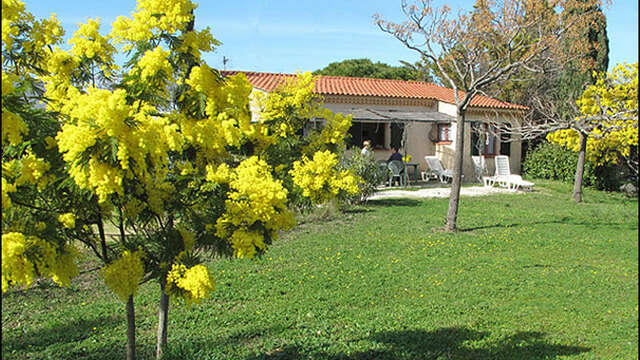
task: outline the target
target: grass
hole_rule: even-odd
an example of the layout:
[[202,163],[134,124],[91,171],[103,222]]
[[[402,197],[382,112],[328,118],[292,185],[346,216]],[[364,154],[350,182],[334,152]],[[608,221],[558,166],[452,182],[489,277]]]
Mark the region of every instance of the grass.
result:
[[[212,260],[208,266],[216,276],[217,290],[205,304],[189,307],[172,301],[169,324],[168,359],[629,359],[638,358],[638,200],[588,189],[584,193],[585,203],[577,205],[570,200],[570,186],[554,182],[536,181],[536,192],[462,198],[459,216],[460,231],[454,234],[441,232],[448,199],[400,199],[371,201],[367,207],[354,208],[334,220],[302,224],[276,242],[264,257],[250,261],[222,259]],[[58,288],[45,281],[29,290],[4,293],[2,300],[2,359],[123,359],[126,329],[124,306],[97,279],[96,271],[80,276],[69,289]],[[158,285],[145,283],[136,298],[138,355],[140,359],[152,358],[154,350]]]

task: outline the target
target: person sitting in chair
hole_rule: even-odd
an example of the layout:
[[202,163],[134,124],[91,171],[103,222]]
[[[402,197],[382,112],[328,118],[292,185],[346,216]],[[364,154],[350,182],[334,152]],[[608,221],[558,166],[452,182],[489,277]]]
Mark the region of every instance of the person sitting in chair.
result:
[[399,152],[398,154],[398,148],[394,146],[391,149],[392,154],[391,155],[388,160],[388,162],[392,161],[393,160],[403,161],[402,156]]
[[[394,160],[397,160],[401,162],[403,161],[402,156],[399,152],[398,154],[398,148],[394,146],[393,145],[391,149],[392,153],[391,155],[387,161],[387,163],[389,163]],[[400,180],[401,179],[393,179],[398,182],[398,185],[401,185]],[[404,176],[404,168],[400,173],[401,176]],[[390,181],[389,186],[393,186],[393,182]]]

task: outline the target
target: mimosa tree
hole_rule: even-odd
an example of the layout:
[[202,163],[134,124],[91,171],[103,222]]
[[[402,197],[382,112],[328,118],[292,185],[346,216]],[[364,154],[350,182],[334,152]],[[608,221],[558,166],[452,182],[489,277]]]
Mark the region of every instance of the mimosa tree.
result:
[[[295,189],[310,197],[320,190],[330,194],[312,198],[324,200],[357,191],[357,179],[348,172],[341,172],[341,180],[325,179],[330,186],[320,188],[289,171],[296,160],[325,167],[331,176],[339,164],[320,160],[339,151],[351,118],[321,112],[318,100],[313,97],[313,78],[308,73],[262,100],[263,114],[253,123],[250,105],[252,87],[242,73],[225,79],[204,63],[200,55],[218,45],[208,28],[196,31],[194,13],[196,5],[186,0],[165,1],[141,0],[130,17],[118,17],[107,37],[99,34],[100,19],[91,19],[74,33],[69,51],[55,47],[63,33],[55,19],[35,22],[20,3],[3,0],[3,53],[11,53],[12,69],[3,78],[3,169],[3,253],[3,292],[11,285],[29,285],[35,277],[50,277],[65,286],[77,272],[74,260],[74,238],[83,242],[106,264],[101,271],[107,286],[126,304],[128,325],[127,359],[135,359],[135,323],[134,296],[141,282],[157,280],[160,290],[157,356],[161,356],[166,340],[170,297],[178,297],[188,304],[201,302],[215,288],[213,277],[201,260],[203,250],[249,259],[265,251],[281,230],[290,229],[295,224],[288,194]],[[323,116],[328,125],[299,144],[304,149],[291,157],[274,156],[281,144],[295,135],[307,118]],[[44,84],[44,95],[29,99],[29,90],[21,90],[32,74]],[[104,221],[111,221],[119,232],[114,240],[105,239]],[[128,56],[122,69],[113,60],[120,51]],[[48,118],[48,131],[38,130],[45,124],[31,113]],[[44,224],[45,236],[37,232],[44,220],[55,217],[57,221]],[[36,100],[46,103],[46,110],[34,110]],[[32,64],[33,70],[25,72],[23,63]]]
[[552,121],[546,125],[557,129],[546,136],[549,141],[560,144],[573,151],[578,152],[578,160],[574,182],[573,197],[576,202],[582,202],[582,187],[585,161],[589,159],[595,166],[610,163],[616,164],[622,162],[637,178],[638,174],[638,63],[617,65],[610,73],[596,74],[596,83],[587,87],[577,102],[579,113],[569,121]]

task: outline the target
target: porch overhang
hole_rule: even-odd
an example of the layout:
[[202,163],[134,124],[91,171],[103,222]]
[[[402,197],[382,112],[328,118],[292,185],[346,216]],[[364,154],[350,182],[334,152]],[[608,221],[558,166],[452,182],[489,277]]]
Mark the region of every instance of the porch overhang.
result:
[[448,123],[455,122],[455,117],[439,112],[400,111],[392,110],[383,110],[367,108],[354,108],[343,112],[346,114],[351,114],[354,121],[396,122],[415,122],[438,123]]

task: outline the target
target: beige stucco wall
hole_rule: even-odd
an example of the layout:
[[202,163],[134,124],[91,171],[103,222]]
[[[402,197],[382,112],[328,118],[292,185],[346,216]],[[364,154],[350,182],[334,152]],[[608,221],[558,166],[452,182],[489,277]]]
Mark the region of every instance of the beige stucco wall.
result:
[[[475,179],[474,168],[471,156],[471,122],[476,122],[497,123],[506,122],[510,123],[512,127],[517,127],[521,119],[521,114],[516,112],[504,110],[489,110],[469,109],[465,115],[465,126],[463,166],[464,182],[473,182]],[[443,163],[446,168],[453,168],[455,152],[455,140],[452,143],[447,145],[436,144],[436,153]],[[521,173],[521,141],[512,141],[509,154],[511,172],[516,175]],[[456,107],[455,105],[442,102],[438,102],[438,110],[452,116],[456,117]],[[485,159],[489,175],[495,174],[495,162],[493,157],[487,156]],[[450,132],[452,139],[455,139],[455,134],[457,130],[457,124],[452,124]]]

